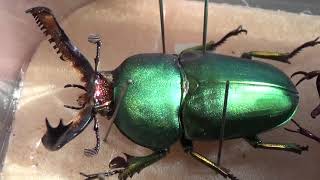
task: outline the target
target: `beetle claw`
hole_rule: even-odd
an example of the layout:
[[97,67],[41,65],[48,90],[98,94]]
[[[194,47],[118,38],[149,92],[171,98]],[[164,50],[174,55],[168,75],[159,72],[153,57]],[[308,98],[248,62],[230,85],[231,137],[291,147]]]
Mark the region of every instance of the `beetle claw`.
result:
[[298,71],[294,73],[291,75],[291,78],[297,75],[303,75],[305,76],[301,78],[296,84],[297,87],[301,82],[305,80],[309,80],[315,77],[320,75],[320,71],[312,71],[308,73],[303,71]]
[[236,34],[245,33],[247,35],[248,32],[245,28],[244,30],[241,24],[236,30],[236,31],[233,32]]
[[311,113],[311,116],[314,120],[320,113],[320,105],[318,105]]
[[47,130],[41,140],[44,146],[48,149],[54,151],[59,149],[64,146],[64,145],[75,137],[82,132],[85,127],[91,122],[92,118],[92,106],[87,106],[87,107],[80,111],[79,113],[68,125],[64,125],[62,119],[60,121],[58,126],[54,128],[50,124],[47,118],[46,119],[46,124]]
[[295,86],[297,86],[302,82],[308,78],[306,77],[301,78],[298,82],[297,82]]
[[290,132],[299,133],[297,130],[293,130],[288,128],[284,128],[285,130]]
[[296,72],[291,75],[291,79],[292,78],[297,75],[301,75],[299,74],[304,75],[306,76],[307,74],[307,72],[302,71],[298,71]]

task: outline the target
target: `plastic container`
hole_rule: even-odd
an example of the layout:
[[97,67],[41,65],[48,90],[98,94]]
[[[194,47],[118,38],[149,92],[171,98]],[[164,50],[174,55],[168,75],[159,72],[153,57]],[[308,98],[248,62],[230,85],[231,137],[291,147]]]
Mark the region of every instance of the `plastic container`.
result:
[[[10,131],[11,120],[15,111],[15,118],[11,132],[7,154],[2,156],[5,161],[2,175],[4,179],[70,179],[82,179],[78,172],[91,173],[105,171],[110,160],[123,152],[134,155],[142,155],[150,153],[150,151],[133,143],[122,135],[114,125],[107,144],[103,144],[98,156],[91,158],[83,156],[83,149],[94,147],[95,139],[92,124],[79,136],[57,152],[50,152],[43,147],[40,140],[46,129],[44,120],[47,116],[53,125],[57,125],[61,117],[67,123],[78,111],[64,109],[63,104],[74,104],[81,91],[62,88],[67,83],[79,83],[79,76],[67,63],[60,61],[58,56],[46,40],[38,44],[43,37],[31,16],[23,14],[23,10],[40,4],[35,3],[11,3],[5,4],[13,11],[1,11],[7,15],[7,23],[2,52],[2,71],[4,75],[3,82],[14,82],[12,86],[4,83],[3,109],[0,114],[4,119],[3,128],[0,132],[4,143]],[[111,70],[118,66],[126,57],[139,53],[162,52],[158,6],[158,1],[140,0],[122,1],[105,1],[101,0],[88,3],[84,0],[73,4],[46,3],[45,5],[52,9],[64,30],[86,57],[93,59],[95,55],[95,47],[86,41],[90,33],[100,34],[103,41],[100,70]],[[231,39],[215,52],[239,57],[244,52],[253,50],[288,51],[307,41],[312,40],[320,35],[320,18],[316,16],[265,10],[221,4],[210,4],[209,9],[208,40],[216,40],[231,30],[241,25],[249,31],[248,35],[241,35]],[[287,152],[254,149],[243,140],[239,139],[224,142],[222,166],[229,169],[240,179],[316,179],[320,175],[318,168],[320,144],[304,137],[287,132],[280,128],[261,135],[262,139],[268,142],[292,142],[310,146],[310,150],[300,155]],[[177,0],[165,2],[166,45],[168,53],[177,53],[181,49],[202,43],[203,2]],[[133,179],[224,179],[183,152],[179,142],[171,147],[170,153],[166,158],[135,175]],[[295,118],[302,125],[320,136],[320,122],[310,118],[310,112],[319,102],[314,80],[303,83],[298,89],[301,97],[300,107]],[[289,75],[298,70],[309,71],[318,69],[319,46],[305,50],[291,61],[292,65],[262,60],[280,68]],[[195,142],[194,148],[215,161],[218,150],[218,142]],[[102,137],[109,122],[99,116]],[[19,83],[22,88],[22,94],[16,109],[13,99],[17,99],[20,88],[14,89]],[[10,58],[5,58],[6,53],[16,58],[9,62]],[[15,81],[18,74],[23,76],[22,81]],[[290,122],[286,127],[295,128]],[[116,175],[110,179],[117,179]]]

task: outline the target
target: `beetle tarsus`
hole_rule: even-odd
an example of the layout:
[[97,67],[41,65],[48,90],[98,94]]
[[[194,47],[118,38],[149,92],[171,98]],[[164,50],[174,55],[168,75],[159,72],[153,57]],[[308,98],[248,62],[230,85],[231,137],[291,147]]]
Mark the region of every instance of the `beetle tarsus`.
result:
[[318,77],[319,79],[320,71],[312,71],[307,73],[307,72],[302,71],[298,71],[294,73],[291,76],[291,78],[297,75],[303,75],[303,77],[296,83],[296,87],[297,86],[302,82],[305,80],[310,80],[314,78],[314,77]]
[[[247,30],[242,28],[241,24],[237,29],[231,31],[224,36],[218,41],[217,42],[211,41],[207,42],[205,46],[206,50],[211,51],[213,51],[220,46],[226,42],[230,37],[239,35],[239,34],[243,33],[247,34]],[[190,52],[196,51],[203,50],[203,45],[199,45],[199,46],[192,47],[184,50],[182,51],[180,56],[183,54]]]
[[96,117],[95,115],[94,117],[94,129],[96,137],[96,144],[94,148],[90,149],[85,149],[84,152],[85,156],[90,157],[97,155],[100,149],[100,142],[99,127],[99,123],[97,118]]
[[225,43],[230,37],[240,35],[241,33],[245,33],[247,35],[248,32],[245,28],[244,30],[241,24],[237,29],[231,31],[223,37],[220,40],[213,44],[212,45],[209,50],[209,47],[207,47],[209,51],[210,50],[213,51],[214,50],[218,47]]
[[[305,80],[310,80],[316,77],[317,77],[316,81],[316,85],[319,97],[320,97],[320,71],[316,71],[306,72],[302,71],[298,71],[294,73],[291,76],[291,78],[297,75],[303,75],[303,77],[296,83],[296,87],[297,86],[302,82]],[[312,109],[311,116],[312,118],[316,118],[320,113],[320,103],[313,111]]]
[[283,128],[286,130],[290,132],[301,134],[316,141],[320,143],[320,137],[317,136],[308,130],[300,126],[302,125],[298,124],[295,120],[291,119],[292,122],[296,125],[298,129],[297,130],[293,130],[288,128]]
[[87,174],[80,172],[80,175],[84,176],[85,178],[86,176],[85,180],[99,179],[103,179],[105,177],[111,176],[123,172],[123,169],[116,169],[118,170],[113,170],[105,172],[100,173],[88,174]]
[[288,54],[287,58],[289,59],[293,57],[298,54],[298,53],[302,51],[302,49],[309,47],[312,47],[317,45],[320,44],[320,41],[318,41],[320,37],[317,37],[317,38],[311,41],[309,41],[301,45],[292,51],[292,52]]

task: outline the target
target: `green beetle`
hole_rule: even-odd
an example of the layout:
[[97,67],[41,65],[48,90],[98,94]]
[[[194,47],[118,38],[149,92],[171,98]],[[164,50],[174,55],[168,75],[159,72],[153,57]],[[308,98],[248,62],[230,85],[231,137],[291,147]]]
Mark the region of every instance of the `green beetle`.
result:
[[[112,170],[102,174],[108,176],[119,173],[119,179],[125,179],[132,176],[139,171],[164,157],[172,144],[179,140],[188,154],[227,178],[238,179],[230,172],[193,150],[192,141],[197,140],[220,140],[238,138],[243,138],[256,148],[274,149],[300,153],[309,147],[295,144],[263,143],[256,135],[289,122],[296,111],[299,100],[298,92],[291,80],[280,70],[273,66],[268,64],[251,60],[252,57],[257,57],[286,62],[304,48],[320,44],[318,38],[303,44],[290,53],[264,52],[253,51],[243,54],[241,58],[222,55],[206,52],[208,50],[213,50],[225,42],[229,38],[248,31],[240,27],[230,32],[219,41],[205,44],[185,50],[179,55],[159,54],[140,54],[129,57],[117,68],[112,71],[97,71],[101,42],[99,37],[95,35],[89,36],[89,42],[97,44],[97,54],[94,68],[72,43],[59,25],[50,10],[45,7],[36,7],[25,11],[32,14],[45,34],[51,36],[49,43],[54,42],[61,59],[70,62],[81,74],[84,85],[69,84],[64,87],[77,87],[86,92],[78,98],[79,107],[69,106],[64,107],[81,110],[69,125],[64,125],[61,120],[57,128],[53,128],[46,119],[47,131],[41,141],[48,150],[58,150],[84,130],[90,122],[94,119],[97,144],[93,149],[86,149],[85,154],[89,157],[98,153],[100,145],[99,126],[95,116],[99,113],[113,121],[121,132],[135,143],[155,151],[151,155],[140,157],[126,155],[126,159],[118,156],[109,162]],[[311,133],[300,127],[301,134],[310,137],[316,137]],[[82,173],[87,179],[98,178],[100,174],[92,174],[88,175]]]

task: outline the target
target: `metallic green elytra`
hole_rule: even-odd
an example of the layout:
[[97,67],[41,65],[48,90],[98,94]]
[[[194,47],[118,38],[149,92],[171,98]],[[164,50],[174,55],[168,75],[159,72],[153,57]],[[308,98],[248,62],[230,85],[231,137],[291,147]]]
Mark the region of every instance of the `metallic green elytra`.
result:
[[127,58],[114,72],[114,78],[115,94],[114,98],[115,102],[119,97],[121,87],[126,83],[128,79],[133,81],[129,87],[122,101],[115,123],[122,133],[138,144],[153,149],[162,149],[168,147],[180,137],[181,131],[181,125],[179,117],[182,92],[182,79],[176,56],[159,54],[141,54]]
[[265,63],[210,53],[203,54],[200,52],[186,57],[182,56],[179,63],[176,57],[162,54],[141,54],[130,57],[116,69],[114,74],[116,91],[114,100],[119,99],[119,88],[125,84],[129,78],[133,81],[124,97],[115,123],[122,132],[137,144],[154,149],[160,149],[169,146],[182,136],[180,124],[183,124],[184,136],[188,139],[193,140],[218,139],[220,134],[226,80],[230,81],[225,138],[250,137],[278,126],[288,121],[293,115],[297,107],[299,98],[296,88],[285,74],[273,66]]
[[250,137],[278,126],[290,120],[297,107],[299,99],[297,90],[290,80],[284,73],[273,66],[262,62],[209,53],[204,54],[198,53],[188,57],[181,59],[181,65],[186,75],[186,79],[189,83],[189,89],[181,107],[182,114],[181,118],[184,126],[184,130],[186,138],[194,140],[209,139],[218,139],[220,132],[225,92],[225,85],[227,80],[230,80],[230,85],[227,110],[225,132],[225,139],[229,138]]
[[[93,121],[96,138],[96,146],[91,149],[85,149],[84,153],[88,156],[96,155],[99,151],[100,146],[99,123],[95,115],[99,114],[111,121],[105,137],[105,141],[114,122],[121,132],[135,143],[153,150],[152,154],[146,156],[138,157],[125,154],[126,158],[116,157],[110,161],[109,166],[112,170],[102,173],[105,177],[117,174],[120,180],[124,180],[164,157],[169,151],[172,144],[180,140],[185,152],[226,178],[237,180],[235,176],[219,165],[223,139],[242,138],[255,148],[259,148],[288,151],[300,154],[309,147],[291,143],[265,143],[256,136],[262,132],[281,126],[291,119],[297,108],[299,100],[297,89],[290,79],[280,70],[272,65],[252,60],[256,57],[288,63],[289,59],[293,57],[304,48],[320,44],[319,38],[302,44],[289,53],[262,51],[252,51],[243,53],[240,58],[206,52],[213,51],[231,37],[248,31],[240,26],[227,34],[218,41],[206,43],[206,31],[208,0],[205,0],[205,15],[203,39],[203,44],[183,51],[178,55],[169,55],[165,53],[162,1],[160,0],[161,27],[163,47],[163,53],[140,54],[129,57],[113,71],[98,71],[98,67],[101,42],[99,35],[90,35],[88,41],[96,45],[97,51],[94,68],[90,63],[72,43],[59,25],[49,9],[44,7],[36,7],[25,11],[32,14],[45,34],[51,36],[48,42],[54,42],[62,60],[69,61],[82,76],[83,85],[67,84],[65,88],[73,87],[81,89],[86,92],[78,97],[78,107],[65,105],[66,108],[80,110],[77,116],[73,118],[70,124],[64,125],[61,120],[57,127],[52,127],[46,118],[47,131],[41,139],[44,146],[48,149],[54,151],[58,150],[78,135]],[[196,140],[219,140],[220,144],[217,163],[211,161],[202,155],[194,151],[192,142]],[[318,75],[317,86],[320,90],[320,72],[316,71],[308,73],[299,71],[292,75],[305,75],[298,83]],[[320,138],[303,128],[296,122],[292,120],[298,126],[299,130],[286,130],[296,132],[320,142]],[[101,174],[88,174],[80,173],[88,179],[98,178]],[[313,118],[320,114],[320,105],[311,112]]]

